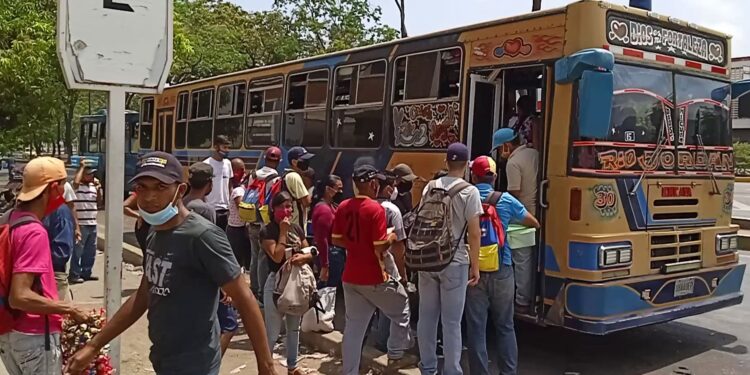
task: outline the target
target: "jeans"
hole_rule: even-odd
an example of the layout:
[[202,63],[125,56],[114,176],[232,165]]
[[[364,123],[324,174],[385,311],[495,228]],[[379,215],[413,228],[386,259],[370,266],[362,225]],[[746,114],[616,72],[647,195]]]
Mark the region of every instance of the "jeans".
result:
[[518,305],[528,307],[532,304],[534,291],[533,292],[534,276],[535,272],[533,259],[535,252],[535,247],[525,247],[525,248],[512,249],[512,256],[514,265],[515,277],[515,286],[516,290],[515,303]]
[[0,357],[9,375],[60,375],[62,372],[62,363],[60,343],[60,334],[56,333],[50,334],[51,351],[45,350],[45,335],[34,335],[15,332],[0,335]]
[[299,349],[299,339],[301,316],[284,315],[279,312],[273,299],[276,280],[276,273],[273,272],[269,274],[264,287],[264,302],[265,324],[269,346],[272,352],[281,330],[282,319],[286,319],[286,338],[287,366],[288,370],[294,370],[297,366],[297,360]]
[[263,301],[263,290],[269,273],[267,257],[261,246],[261,242],[259,236],[262,226],[250,224],[247,228],[248,236],[250,241],[251,249],[250,277],[251,285],[251,290],[258,301]]
[[329,263],[329,278],[326,286],[337,287],[342,287],[342,277],[344,266],[346,259],[346,253],[344,249],[334,246],[330,246],[329,249],[328,261]]
[[437,339],[438,322],[442,321],[444,363],[443,375],[459,375],[463,373],[460,363],[462,348],[461,323],[466,297],[466,291],[468,280],[469,264],[450,263],[444,270],[437,272],[419,272],[418,289],[420,301],[419,310],[419,320],[417,326],[417,335],[419,339],[420,370],[423,375],[438,374]]
[[407,294],[403,286],[394,280],[376,285],[358,285],[346,283],[343,284],[346,320],[344,331],[342,347],[343,375],[358,375],[364,338],[371,319],[376,309],[381,310],[390,320],[390,335],[388,339],[388,359],[401,359],[410,345],[409,324],[410,313]]
[[514,324],[514,273],[511,266],[502,265],[498,271],[488,273],[482,272],[477,286],[468,287],[466,305],[467,342],[470,371],[471,375],[479,375],[490,374],[486,338],[486,331],[488,315],[491,317],[495,330],[497,354],[492,357],[496,358],[501,375],[515,375],[517,371],[517,360],[518,354]]
[[81,277],[85,279],[91,276],[96,256],[97,238],[97,225],[80,225],[81,237],[81,241],[76,245],[71,258],[70,275],[71,278]]

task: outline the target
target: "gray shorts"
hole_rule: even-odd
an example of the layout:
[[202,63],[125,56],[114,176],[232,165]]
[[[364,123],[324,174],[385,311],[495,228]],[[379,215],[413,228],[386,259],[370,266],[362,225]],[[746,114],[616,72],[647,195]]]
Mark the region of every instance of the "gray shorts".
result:
[[60,344],[60,335],[56,333],[50,335],[51,350],[45,350],[45,335],[35,335],[16,332],[11,332],[0,336],[0,357],[9,375],[61,375],[62,371],[62,364]]

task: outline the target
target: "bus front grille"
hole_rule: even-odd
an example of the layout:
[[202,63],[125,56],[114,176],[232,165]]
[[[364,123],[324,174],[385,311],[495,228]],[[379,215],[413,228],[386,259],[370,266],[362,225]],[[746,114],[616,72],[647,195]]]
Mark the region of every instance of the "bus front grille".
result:
[[665,233],[651,234],[650,241],[651,246],[650,251],[650,269],[658,273],[666,264],[689,261],[702,260],[702,245],[700,232],[689,232],[685,233],[673,232]]

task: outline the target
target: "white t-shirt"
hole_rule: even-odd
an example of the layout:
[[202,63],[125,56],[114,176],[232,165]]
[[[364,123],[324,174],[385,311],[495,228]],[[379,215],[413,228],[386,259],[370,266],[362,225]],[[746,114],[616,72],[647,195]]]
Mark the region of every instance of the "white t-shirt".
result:
[[[393,232],[396,236],[397,241],[402,241],[406,240],[406,235],[401,213],[397,206],[396,206],[390,201],[380,201],[386,213],[387,227],[389,228],[393,228]],[[392,248],[389,248],[387,252],[384,255],[385,270],[391,277],[397,281],[400,281],[401,279],[394,257],[392,253]]]
[[536,149],[530,148],[525,145],[522,145],[512,152],[509,157],[506,169],[507,179],[507,191],[520,191],[520,196],[518,198],[532,215],[536,215],[538,164],[539,153]]
[[218,161],[211,157],[205,160],[204,163],[208,164],[212,167],[214,176],[212,183],[213,184],[211,193],[206,198],[206,202],[215,207],[217,211],[220,210],[227,210],[229,207],[230,197],[229,186],[229,182],[233,175],[230,160],[225,159]]
[[73,203],[77,198],[76,193],[72,186],[69,182],[66,182],[64,186],[64,192],[63,197],[66,203]]
[[240,219],[239,212],[239,206],[233,201],[238,197],[242,198],[245,194],[246,190],[244,186],[238,186],[233,190],[230,198],[231,200],[229,206],[228,225],[232,227],[245,227],[245,222]]

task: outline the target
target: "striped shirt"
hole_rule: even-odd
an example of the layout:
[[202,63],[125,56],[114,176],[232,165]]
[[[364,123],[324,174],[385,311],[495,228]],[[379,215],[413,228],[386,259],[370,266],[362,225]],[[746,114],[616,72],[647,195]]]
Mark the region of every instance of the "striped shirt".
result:
[[97,189],[93,183],[91,184],[80,184],[76,192],[76,199],[74,203],[79,224],[80,225],[97,225],[97,215],[98,211],[97,198],[98,194]]

